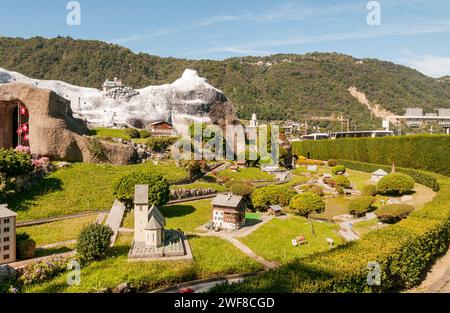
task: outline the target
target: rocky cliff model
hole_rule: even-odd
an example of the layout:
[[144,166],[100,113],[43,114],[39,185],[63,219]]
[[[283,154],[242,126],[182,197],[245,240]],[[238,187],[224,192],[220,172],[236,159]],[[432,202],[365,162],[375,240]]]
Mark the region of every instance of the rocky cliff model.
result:
[[19,103],[27,108],[29,116],[29,141],[31,153],[47,156],[54,160],[89,162],[103,161],[115,164],[125,164],[132,163],[136,157],[136,151],[131,147],[127,145],[96,141],[92,138],[85,137],[90,133],[83,120],[73,117],[69,101],[59,96],[51,90],[34,87],[28,84],[19,83],[0,84],[0,147],[11,148],[13,144],[13,137],[17,135],[13,125],[14,111]]
[[160,120],[171,121],[174,126],[178,130],[184,126],[189,125],[193,121],[216,122],[221,124],[232,123],[237,119],[233,106],[226,98],[221,91],[208,84],[206,79],[199,77],[197,71],[186,69],[181,78],[171,84],[152,86],[137,90],[131,97],[113,97],[107,96],[100,90],[75,86],[64,82],[32,79],[21,74],[0,68],[0,83],[21,82],[33,85],[37,87],[50,89],[62,97],[69,100],[74,116],[86,120],[89,124],[107,127],[124,125],[137,126],[133,124],[145,125],[150,122]]

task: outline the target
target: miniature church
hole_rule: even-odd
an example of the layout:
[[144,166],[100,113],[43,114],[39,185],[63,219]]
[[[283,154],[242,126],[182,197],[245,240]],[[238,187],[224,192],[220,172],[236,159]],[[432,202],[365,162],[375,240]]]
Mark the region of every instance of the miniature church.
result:
[[149,210],[148,197],[148,185],[137,185],[135,188],[135,201],[134,224],[135,226],[134,239],[136,243],[144,243],[145,246],[152,247],[159,247],[163,246],[164,240],[164,228],[166,224],[165,218],[154,204],[153,204]]
[[134,239],[129,254],[129,261],[176,259],[192,259],[192,255],[188,241],[181,230],[165,229],[166,225],[165,218],[156,205],[149,203],[149,185],[136,185],[134,199]]

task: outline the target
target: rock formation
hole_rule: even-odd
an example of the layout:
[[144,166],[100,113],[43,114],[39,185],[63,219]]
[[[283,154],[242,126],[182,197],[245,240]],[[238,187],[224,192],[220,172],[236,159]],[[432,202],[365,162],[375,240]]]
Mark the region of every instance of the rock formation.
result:
[[[15,134],[13,123],[14,110],[19,103],[27,107],[29,114],[29,141],[31,153],[50,157],[50,159],[77,162],[94,162],[99,160],[97,154],[92,148],[92,139],[88,138],[89,131],[84,121],[73,117],[70,102],[50,90],[38,88],[25,83],[11,83],[0,85],[0,130],[1,136],[0,147],[12,148],[12,139]],[[100,143],[104,154],[108,161],[114,164],[129,164],[136,158],[136,151],[130,146],[102,141]]]
[[194,121],[225,123],[237,119],[233,106],[221,91],[208,84],[206,79],[200,77],[195,70],[186,69],[181,78],[170,84],[158,86],[151,86],[137,90],[131,94],[116,94],[115,88],[102,91],[97,89],[80,87],[63,82],[32,79],[21,74],[0,68],[0,84],[11,82],[24,82],[38,87],[50,89],[62,97],[69,100],[74,116],[86,120],[89,124],[106,127],[127,125],[132,127],[130,121],[140,120],[138,125],[146,125],[151,122],[161,120],[170,121],[176,130],[183,129]]

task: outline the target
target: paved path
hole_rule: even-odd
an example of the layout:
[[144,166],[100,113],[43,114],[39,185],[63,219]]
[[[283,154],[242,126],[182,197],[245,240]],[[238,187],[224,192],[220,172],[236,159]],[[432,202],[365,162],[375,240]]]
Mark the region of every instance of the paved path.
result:
[[21,268],[31,263],[42,261],[52,258],[57,257],[64,257],[75,256],[76,252],[74,251],[64,252],[66,253],[55,254],[38,258],[35,258],[27,260],[20,261],[12,263],[9,263],[8,265],[16,269]]
[[39,246],[35,247],[37,248],[44,249],[49,249],[57,247],[65,246],[69,245],[74,244],[78,241],[76,240],[66,240],[68,241],[64,241],[50,244]]
[[68,215],[52,218],[46,218],[34,220],[30,221],[18,222],[16,226],[19,228],[20,227],[31,226],[43,224],[58,221],[83,217],[92,215],[96,215],[100,213],[106,213],[106,214],[110,211],[96,211],[92,212],[87,212],[76,214]]
[[442,293],[450,293],[450,249],[444,256],[437,260],[428,273],[424,281],[416,288],[410,290],[409,292]]
[[352,227],[354,223],[371,220],[377,218],[375,214],[373,213],[367,213],[365,217],[356,219],[352,219],[347,221],[342,222],[339,224],[340,228],[339,233],[346,241],[352,241],[359,240],[360,238],[354,231]]
[[110,226],[114,233],[111,239],[111,247],[114,246],[119,230],[123,217],[125,211],[125,207],[124,204],[117,200],[115,200],[115,201],[110,212],[106,221],[106,225]]

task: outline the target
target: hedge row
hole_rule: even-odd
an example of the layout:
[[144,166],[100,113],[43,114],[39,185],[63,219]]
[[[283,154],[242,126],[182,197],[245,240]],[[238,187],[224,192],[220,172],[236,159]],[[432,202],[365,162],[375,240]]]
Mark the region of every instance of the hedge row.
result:
[[[410,288],[419,284],[428,267],[437,257],[445,252],[449,244],[450,216],[450,178],[437,174],[421,171],[414,177],[420,179],[421,183],[425,182],[430,183],[434,181],[439,185],[439,191],[433,199],[421,209],[414,212],[406,219],[394,225],[371,232],[363,236],[359,241],[339,246],[331,251],[318,254],[291,262],[278,268],[267,272],[258,277],[251,278],[239,284],[217,286],[212,292],[382,292]],[[368,264],[373,261],[379,262],[381,271],[381,285],[371,285],[366,282],[369,273]],[[371,170],[379,165],[365,164]],[[363,167],[361,163],[357,163],[359,170]]]
[[419,169],[450,176],[450,135],[410,135],[406,136],[373,138],[347,139],[293,142],[293,154],[300,156],[301,155],[314,159],[325,160],[338,158],[363,162],[390,165],[394,162],[399,166],[409,168]]

